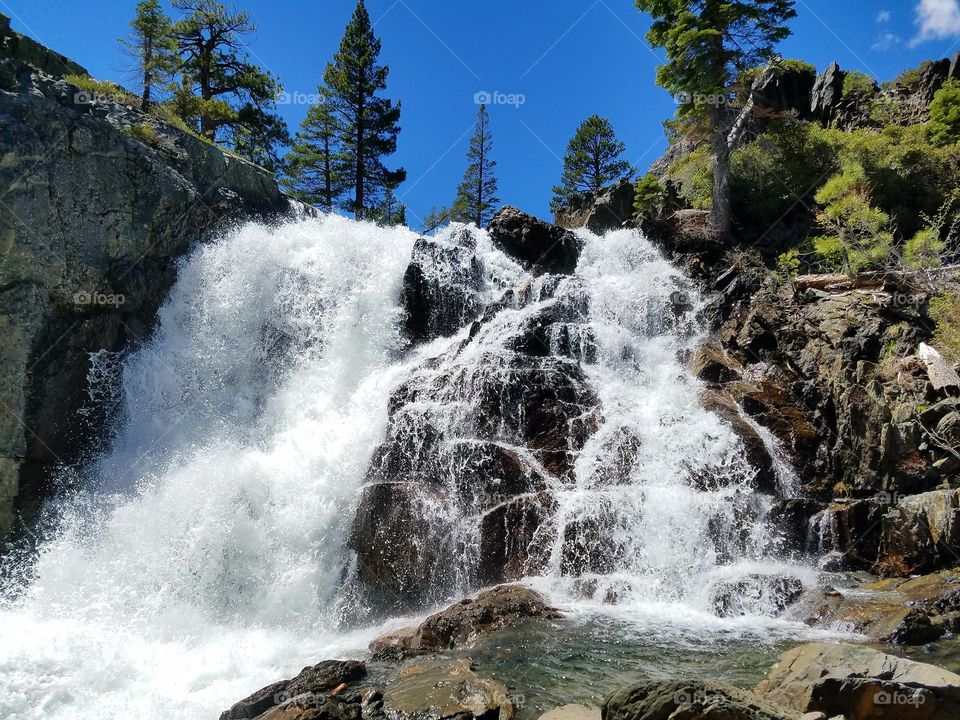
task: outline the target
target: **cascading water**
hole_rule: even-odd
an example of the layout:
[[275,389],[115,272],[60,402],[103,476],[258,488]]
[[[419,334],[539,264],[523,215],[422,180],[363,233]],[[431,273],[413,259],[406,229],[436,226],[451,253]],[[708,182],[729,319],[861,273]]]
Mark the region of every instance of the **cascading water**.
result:
[[[684,622],[722,623],[711,611],[717,584],[769,571],[770,532],[762,522],[769,502],[752,490],[753,473],[732,430],[698,404],[699,383],[683,368],[682,356],[703,338],[694,318],[702,302],[684,278],[635,232],[587,235],[576,276],[532,278],[474,228],[472,234],[486,321],[409,350],[400,332],[402,280],[416,236],[405,229],[384,229],[331,216],[272,227],[249,225],[185,259],[152,339],[111,371],[102,355],[94,367],[101,378],[122,378],[119,393],[97,388],[94,397],[118,397],[118,421],[111,449],[101,460],[80,470],[83,487],[47,507],[37,555],[11,571],[0,610],[0,716],[13,718],[210,717],[250,691],[319,659],[360,654],[377,628],[355,628],[349,602],[359,582],[350,530],[370,467],[390,470],[389,441],[398,438],[417,449],[401,470],[408,481],[434,461],[455,472],[429,523],[442,525],[447,551],[464,561],[430,600],[439,601],[497,578],[481,570],[485,540],[477,524],[515,498],[464,486],[470,458],[488,458],[491,448],[519,466],[541,508],[519,571],[570,608],[600,606],[655,613]],[[518,409],[502,378],[557,378],[589,388],[561,398],[554,389],[547,420],[565,423],[571,439],[544,438],[536,407]],[[760,619],[772,610],[762,594],[745,612]],[[398,388],[405,388],[407,405],[388,408]],[[536,366],[517,364],[517,355],[539,358]],[[481,455],[449,451],[466,445]],[[456,241],[451,229],[440,243]]]

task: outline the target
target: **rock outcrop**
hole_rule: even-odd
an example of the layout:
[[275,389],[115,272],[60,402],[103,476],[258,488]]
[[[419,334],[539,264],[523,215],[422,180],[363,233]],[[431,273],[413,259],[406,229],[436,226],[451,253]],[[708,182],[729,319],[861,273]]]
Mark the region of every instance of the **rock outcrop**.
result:
[[468,647],[473,641],[480,637],[527,620],[538,619],[546,620],[560,618],[560,613],[554,608],[550,607],[540,594],[523,586],[509,585],[482,592],[473,598],[467,598],[428,618],[417,627],[405,628],[381,637],[371,643],[370,650],[374,660],[400,660],[412,656],[443,652],[451,649]]
[[98,97],[82,91],[61,79],[64,73],[84,74],[83,68],[9,29],[9,21],[0,15],[0,185],[3,189],[0,216],[0,325],[3,329],[0,389],[0,537],[13,525],[14,499],[26,515],[45,494],[50,468],[78,460],[104,428],[103,408],[91,403],[87,393],[92,353],[119,353],[148,337],[156,311],[174,278],[175,260],[195,244],[233,221],[288,212],[291,206],[269,172],[122,103],[122,98]]
[[847,644],[809,643],[793,649],[784,654],[754,691],[759,697],[797,713],[820,712],[829,717],[842,716],[849,720],[932,720],[936,718],[960,717],[960,676],[933,666],[887,655],[869,648]]
[[602,720],[669,720],[673,718],[688,720],[802,720],[800,713],[792,712],[762,699],[746,691],[720,684],[702,681],[646,681],[632,685],[613,694],[606,699],[602,707]]
[[635,214],[634,207],[634,183],[628,179],[623,179],[595,193],[586,193],[574,203],[566,207],[557,214],[556,221],[559,226],[572,229],[584,227],[597,235],[629,225]]
[[559,274],[570,274],[575,270],[580,250],[580,242],[575,234],[563,228],[544,222],[510,206],[505,206],[496,213],[490,222],[489,233],[494,243],[509,255],[518,259],[536,274],[552,273]]

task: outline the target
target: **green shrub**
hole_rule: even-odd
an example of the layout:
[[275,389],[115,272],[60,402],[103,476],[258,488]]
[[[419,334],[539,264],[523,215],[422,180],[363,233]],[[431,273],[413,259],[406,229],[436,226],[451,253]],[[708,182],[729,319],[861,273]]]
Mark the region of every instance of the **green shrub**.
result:
[[159,144],[159,137],[156,128],[152,125],[148,123],[141,123],[125,128],[124,131],[127,135],[145,144],[155,147]]
[[816,200],[823,208],[818,217],[822,225],[829,230],[827,234],[814,239],[815,250],[824,262],[833,269],[856,273],[864,270],[882,267],[888,260],[893,248],[893,239],[889,215],[871,204],[871,188],[864,168],[857,163],[847,162],[841,172],[833,176],[816,194]]
[[931,141],[938,145],[945,145],[957,142],[960,138],[960,83],[952,79],[938,90],[930,104],[930,121],[928,125]]
[[903,255],[904,264],[911,269],[926,269],[938,267],[942,264],[942,255],[946,248],[945,242],[941,241],[936,231],[930,228],[925,228],[917,233],[904,244]]
[[955,292],[946,292],[930,300],[929,315],[936,324],[936,328],[933,343],[944,356],[954,363],[960,362],[960,296]]
[[793,59],[787,59],[780,62],[780,67],[785,70],[790,70],[803,73],[816,74],[816,67],[812,64],[801,60]]
[[877,85],[873,78],[863,72],[856,70],[851,70],[845,74],[842,91],[842,96],[845,100],[849,99],[859,103],[867,102],[873,98],[877,91]]
[[665,190],[655,175],[649,173],[636,182],[634,208],[637,215],[643,217],[651,217],[657,215],[662,210],[665,194]]
[[903,71],[896,77],[892,84],[895,87],[905,92],[916,92],[920,87],[922,76],[927,67],[931,65],[931,61],[924,61],[919,67]]
[[692,152],[679,158],[668,168],[667,176],[678,186],[679,194],[694,209],[708,210],[712,208],[713,172],[713,162],[709,147],[701,146]]
[[63,79],[91,97],[90,99],[106,99],[113,102],[134,106],[138,106],[140,101],[137,97],[117,84],[107,81],[101,81],[89,76],[75,75],[65,75]]

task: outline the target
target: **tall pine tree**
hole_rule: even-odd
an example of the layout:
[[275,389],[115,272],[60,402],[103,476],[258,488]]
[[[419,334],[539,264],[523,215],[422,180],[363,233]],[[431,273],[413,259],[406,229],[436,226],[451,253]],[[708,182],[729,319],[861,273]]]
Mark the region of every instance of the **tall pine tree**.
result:
[[275,101],[282,88],[278,80],[267,71],[251,63],[244,53],[248,37],[257,31],[247,12],[234,10],[214,0],[175,0],[174,6],[185,13],[185,17],[174,25],[173,33],[181,60],[182,85],[175,98],[178,111],[184,118],[197,123],[201,134],[209,140],[228,143],[244,156],[271,168],[276,164],[276,146],[289,140],[285,123],[274,111]]
[[477,116],[475,133],[471,138],[467,156],[469,163],[458,189],[456,199],[453,207],[457,214],[456,220],[473,223],[482,228],[488,223],[500,200],[496,196],[497,182],[494,172],[497,164],[491,157],[493,141],[489,125],[489,117],[485,105],[481,104]]
[[609,120],[593,114],[579,126],[569,143],[564,156],[561,184],[553,188],[554,196],[550,206],[556,213],[580,195],[587,192],[596,192],[613,182],[632,174],[630,163],[620,159],[626,147],[616,136]]
[[339,129],[330,107],[329,98],[321,93],[321,100],[310,108],[295,137],[290,151],[286,157],[286,173],[281,182],[291,195],[304,202],[318,207],[327,212],[331,212],[349,188],[349,168],[339,134]]
[[[729,102],[737,86],[743,84],[743,74],[774,59],[774,46],[791,34],[785,23],[796,16],[793,0],[635,0],[636,7],[652,16],[653,22],[646,36],[651,44],[666,49],[667,62],[658,68],[657,81],[659,85],[683,100],[678,109],[678,116],[691,134],[707,133],[714,157],[712,224],[723,235],[729,235],[732,223],[729,173],[730,155],[745,125],[742,113],[732,112]],[[752,111],[752,90],[751,98],[745,105],[744,112]]]
[[141,0],[137,4],[129,38],[119,40],[126,50],[135,60],[136,65],[133,71],[136,77],[136,83],[141,91],[141,110],[145,112],[156,99],[157,90],[169,89],[170,81],[179,64],[176,56],[177,44],[171,34],[173,25],[171,20],[164,12],[158,0]]
[[388,190],[395,189],[406,177],[405,169],[388,170],[383,163],[383,158],[396,152],[399,129],[400,105],[378,95],[385,90],[389,68],[377,64],[382,42],[375,36],[364,1],[359,0],[333,61],[328,64],[323,76],[324,86],[323,90],[336,121],[344,150],[352,187],[352,197],[342,204],[344,208],[353,212],[357,219],[362,219],[369,208],[376,206]]

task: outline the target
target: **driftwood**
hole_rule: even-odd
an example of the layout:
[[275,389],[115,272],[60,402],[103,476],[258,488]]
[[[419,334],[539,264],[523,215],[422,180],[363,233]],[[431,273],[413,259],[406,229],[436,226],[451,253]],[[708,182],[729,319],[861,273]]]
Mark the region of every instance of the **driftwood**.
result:
[[960,389],[960,377],[954,367],[935,349],[924,343],[920,343],[918,350],[918,354],[926,366],[929,379],[934,389],[939,392],[943,392]]
[[960,274],[960,265],[949,265],[944,267],[920,270],[894,270],[883,272],[864,273],[853,275],[842,273],[814,274],[799,276],[793,282],[794,288],[798,291],[817,289],[828,292],[843,292],[856,289],[877,290],[887,287],[898,289],[914,287],[921,281],[953,274]]

